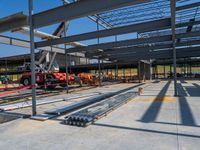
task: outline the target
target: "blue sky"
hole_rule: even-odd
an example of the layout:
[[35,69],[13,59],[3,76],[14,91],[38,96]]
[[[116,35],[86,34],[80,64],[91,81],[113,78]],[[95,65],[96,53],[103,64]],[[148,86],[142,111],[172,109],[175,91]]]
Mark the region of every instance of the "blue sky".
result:
[[[0,14],[0,18],[11,15],[12,14],[23,11],[24,14],[28,15],[28,0],[0,0],[0,9],[1,13]],[[71,21],[67,35],[71,35],[77,34],[94,31],[96,30],[96,24],[90,20],[87,17],[85,18],[78,19]],[[34,13],[36,13],[56,7],[62,5],[62,1],[60,0],[33,0],[34,2]],[[16,55],[21,54],[29,53],[30,50],[24,48],[6,45],[0,44],[0,57]],[[28,41],[29,37],[28,36],[17,33],[13,33],[7,32],[5,33],[0,33],[1,35],[5,35],[18,38],[27,39]],[[57,24],[51,26],[39,29],[41,31],[49,33],[53,33],[57,26]],[[121,40],[134,37],[137,36],[134,34],[130,34],[126,35],[123,35],[118,37],[119,40]],[[113,41],[115,37],[107,37],[109,38],[104,38],[99,41],[101,42],[105,42]],[[97,40],[92,40],[84,42],[86,44],[92,44],[96,43]],[[190,2],[194,2],[199,0],[189,0]]]
[[[0,8],[1,12],[0,14],[0,18],[11,15],[12,14],[23,11],[24,14],[28,15],[28,0],[0,0]],[[92,31],[96,29],[96,25],[87,18],[82,18],[72,21],[70,24],[68,35],[76,34],[81,33]],[[46,10],[62,5],[62,4],[61,0],[33,0],[34,2],[34,13],[40,12]],[[0,44],[0,57],[15,55],[20,54],[29,53],[29,49],[18,47]],[[5,33],[1,33],[1,35],[5,35],[20,38],[29,40],[28,39],[30,38],[28,36],[16,33],[13,33],[7,32]],[[40,29],[39,30],[44,32],[51,33],[56,29],[57,25],[54,25]]]

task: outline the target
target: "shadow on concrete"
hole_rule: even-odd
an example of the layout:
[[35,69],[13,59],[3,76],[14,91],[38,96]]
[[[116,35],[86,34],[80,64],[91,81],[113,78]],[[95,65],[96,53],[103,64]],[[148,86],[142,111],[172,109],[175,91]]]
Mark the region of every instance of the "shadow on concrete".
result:
[[177,133],[171,132],[161,131],[148,129],[136,128],[128,127],[120,126],[105,124],[98,123],[94,123],[93,125],[103,127],[115,128],[120,129],[134,131],[142,132],[146,132],[158,134],[163,134],[176,136],[179,135],[177,136],[189,137],[196,138],[200,138],[200,136],[198,135],[187,134],[181,133]]
[[30,118],[30,115],[26,114],[17,113],[7,112],[0,112],[0,124],[12,121],[18,119],[22,118],[27,119],[25,118]]
[[[157,96],[153,101],[152,103],[147,110],[143,115],[141,119],[139,121],[148,123],[149,122],[154,122],[156,119],[158,115],[161,108],[162,104],[164,100],[164,96],[165,96],[170,85],[171,81],[168,81],[164,87],[162,89]],[[159,100],[159,101],[157,100],[158,98]]]
[[200,95],[200,91],[199,93],[200,89],[193,86],[188,86],[184,88],[187,90],[187,91],[189,95],[189,96],[194,97],[199,97]]
[[180,78],[180,82],[183,83],[187,83],[185,80],[181,79]]
[[160,80],[156,80],[151,83],[160,83]]
[[199,129],[200,125],[189,125],[185,124],[187,125],[181,123],[177,123],[165,122],[155,121],[157,122],[152,122],[154,123],[163,124],[170,125],[174,125],[185,126],[198,127]]
[[[183,88],[181,88],[179,95],[182,96],[187,96],[199,97],[200,95],[200,91],[199,93],[200,89],[200,86],[198,84],[194,83],[191,83],[195,86],[186,86]],[[181,86],[183,87],[182,84]],[[188,93],[188,95],[186,94]],[[186,92],[187,90],[187,93]]]
[[190,96],[193,96],[196,97],[194,96],[199,97],[200,95],[200,85],[199,85],[195,83],[191,83],[195,86],[186,87],[186,89]]
[[192,84],[200,90],[200,85],[196,84],[197,83],[192,83]]
[[178,92],[181,97],[179,97],[179,102],[178,100],[180,110],[181,118],[181,124],[184,125],[191,126],[195,126],[196,124],[196,123],[191,110],[189,105],[185,96],[187,96],[187,95],[183,87],[180,83],[177,84],[178,90]]
[[197,83],[192,83],[194,86],[200,90],[200,85],[196,84]]

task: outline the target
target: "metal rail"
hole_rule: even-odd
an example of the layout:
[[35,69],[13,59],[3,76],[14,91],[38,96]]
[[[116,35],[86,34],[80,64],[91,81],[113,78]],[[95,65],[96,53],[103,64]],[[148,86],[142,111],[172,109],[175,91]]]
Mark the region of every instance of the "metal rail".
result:
[[95,122],[95,120],[96,120],[107,114],[108,112],[112,111],[122,105],[126,103],[133,98],[137,96],[137,93],[133,92],[126,92],[128,93],[120,94],[119,94],[113,97],[106,99],[103,101],[95,105],[77,112],[65,117],[65,119],[63,122],[68,125],[78,126],[83,127],[85,127]]
[[59,115],[68,113],[82,108],[93,104],[101,101],[107,98],[109,98],[118,94],[120,94],[127,91],[140,86],[144,84],[143,83],[141,84],[140,84],[127,88],[120,90],[119,91],[105,94],[92,98],[87,99],[83,101],[78,102],[70,104],[70,105],[55,109],[45,111],[46,114],[53,115]]

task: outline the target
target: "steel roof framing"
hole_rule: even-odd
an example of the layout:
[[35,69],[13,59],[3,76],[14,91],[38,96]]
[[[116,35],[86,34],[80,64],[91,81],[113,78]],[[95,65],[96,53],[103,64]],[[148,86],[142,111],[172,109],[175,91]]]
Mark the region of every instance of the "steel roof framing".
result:
[[[155,59],[168,59],[173,57],[172,51],[172,47],[171,49],[160,51],[156,51],[145,53],[145,55],[140,53],[136,54],[138,53],[133,54],[135,53],[130,54],[132,53],[130,53],[125,55],[117,56],[110,57],[111,60],[119,60],[117,61],[125,60],[127,61],[131,59],[134,60],[139,60],[146,59],[144,60]],[[177,48],[177,58],[188,57],[196,57],[200,56],[200,47],[188,47],[186,48]]]
[[[102,49],[106,51],[112,48],[117,47],[130,46],[142,44],[154,43],[161,42],[171,41],[171,35],[163,35],[165,36],[160,36],[145,38],[141,38],[129,40],[125,40],[116,42],[103,43],[99,44],[91,45],[84,47],[72,48],[68,49],[68,53],[71,53],[84,51],[88,51],[92,52],[93,50]],[[177,34],[176,35],[177,38],[185,38],[196,37],[200,36],[200,31],[198,32],[193,32]]]
[[168,19],[164,19],[153,21],[147,22],[139,24],[131,25],[123,27],[119,27],[106,30],[96,31],[88,33],[81,34],[72,36],[68,36],[68,37],[51,40],[39,42],[36,42],[35,45],[37,47],[42,47],[50,45],[55,45],[63,43],[67,43],[69,42],[87,40],[97,38],[106,37],[116,35],[129,33],[136,32],[143,32],[159,30],[163,29],[170,28],[170,18],[166,18]]

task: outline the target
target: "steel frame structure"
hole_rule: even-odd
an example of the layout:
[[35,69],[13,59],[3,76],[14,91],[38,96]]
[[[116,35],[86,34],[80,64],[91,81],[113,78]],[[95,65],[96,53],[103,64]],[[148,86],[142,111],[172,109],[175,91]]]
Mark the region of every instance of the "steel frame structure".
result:
[[[34,49],[61,44],[92,39],[96,39],[130,33],[136,32],[145,35],[146,37],[131,39],[124,41],[118,41],[107,43],[99,43],[95,45],[91,45],[80,48],[76,48],[66,49],[69,53],[87,51],[87,55],[90,57],[94,56],[98,56],[98,58],[108,58],[111,60],[117,60],[118,62],[122,62],[126,60],[130,61],[134,60],[150,59],[173,58],[174,72],[174,88],[175,92],[174,95],[177,96],[176,75],[176,58],[187,57],[200,56],[199,45],[200,37],[199,32],[193,31],[194,27],[198,27],[200,23],[198,11],[194,11],[200,4],[199,2],[176,7],[176,1],[172,0],[168,1],[164,0],[157,0],[154,2],[151,0],[109,0],[102,4],[102,0],[82,0],[39,13],[35,14],[32,13],[32,0],[29,0],[29,17],[24,16],[22,13],[14,16],[11,18],[7,17],[0,20],[0,32],[16,29],[16,28],[29,25],[30,29],[30,42],[32,66],[33,104],[33,115],[36,115],[35,82],[34,75],[35,77],[34,66],[35,62],[34,57]],[[86,16],[94,16],[97,18],[101,18],[101,24],[111,25],[109,29],[96,31],[92,32],[60,38],[52,39],[46,41],[34,42],[34,29],[46,26],[60,22],[67,21],[83,17]],[[159,4],[163,3],[163,9],[158,11],[162,12],[162,15],[155,19],[152,18],[151,13],[138,15],[138,20],[128,21],[125,24],[123,21],[119,22],[120,25],[111,23],[117,20],[110,18],[120,13],[124,15],[126,13],[135,9],[139,11],[143,5],[148,8],[159,8],[155,5],[157,1]],[[151,36],[151,33],[161,33],[167,31],[171,34],[160,36]],[[184,33],[177,34],[176,31],[177,28],[183,29],[190,28]],[[186,21],[178,17],[180,17],[183,12],[187,17]],[[137,17],[133,15],[126,18],[130,19]],[[177,0],[177,2],[182,2],[181,0]],[[145,14],[145,17],[141,16]],[[111,19],[106,19],[106,17]]]

